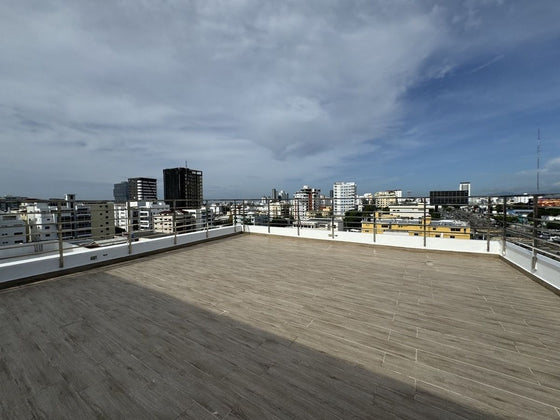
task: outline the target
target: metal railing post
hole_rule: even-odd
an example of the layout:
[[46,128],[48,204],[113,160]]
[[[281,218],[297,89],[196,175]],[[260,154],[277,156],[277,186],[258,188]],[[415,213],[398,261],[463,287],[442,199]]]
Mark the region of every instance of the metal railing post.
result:
[[535,271],[537,267],[537,248],[538,242],[537,244],[538,232],[537,224],[538,218],[538,195],[533,195],[533,237],[532,258],[531,267],[532,271]]
[[426,221],[426,215],[427,207],[426,200],[424,197],[423,204],[423,246],[426,247],[426,232],[427,228]]
[[242,232],[245,232],[245,200],[242,200]]
[[133,222],[132,218],[131,211],[130,201],[127,201],[127,206],[128,226],[128,255],[132,254],[132,242],[133,226]]
[[57,227],[58,239],[59,261],[59,268],[63,268],[64,266],[64,262],[63,241],[62,229],[61,212],[61,204],[62,203],[58,202],[57,207]]
[[[297,236],[300,236],[300,210],[299,201],[296,201],[297,205],[296,204],[297,214]],[[298,200],[300,199],[295,199]]]
[[230,213],[231,214],[233,227],[234,233],[236,232],[236,224],[237,220],[236,213],[236,200],[234,200],[233,205],[233,212],[232,212],[230,207]]
[[267,198],[267,228],[269,235],[270,233],[270,198]]
[[172,226],[174,234],[174,245],[177,245],[177,225],[176,214],[176,210],[173,210],[172,215]]
[[334,214],[334,209],[331,209],[331,238],[334,239],[335,239],[335,228],[334,223],[335,219]]
[[209,236],[208,229],[209,231],[209,226],[208,217],[209,219],[208,210],[208,201],[206,201],[205,204],[205,225],[206,231],[205,236],[207,240]]
[[[490,197],[487,197],[487,210],[488,226],[486,230],[487,242],[487,251],[491,250],[490,249],[491,226],[491,221],[490,223],[491,218],[490,205]],[[505,249],[506,248],[502,249],[505,250]]]
[[[502,254],[505,255],[506,249],[507,220],[506,197],[505,195],[503,198],[503,219],[502,240]],[[489,242],[488,244],[488,249],[489,247]]]
[[373,242],[376,243],[376,209],[374,206],[373,221]]

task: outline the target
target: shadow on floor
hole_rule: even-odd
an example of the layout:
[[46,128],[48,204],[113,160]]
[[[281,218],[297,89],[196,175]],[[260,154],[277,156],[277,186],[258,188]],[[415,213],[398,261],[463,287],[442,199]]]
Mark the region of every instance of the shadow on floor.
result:
[[0,418],[191,418],[195,419],[354,418],[497,418],[467,405],[463,405],[417,387],[414,381],[404,375],[402,380],[379,373],[229,318],[225,315],[202,309],[168,295],[125,281],[100,270],[83,275],[75,275],[16,289],[0,294],[0,312],[2,323],[0,370]]

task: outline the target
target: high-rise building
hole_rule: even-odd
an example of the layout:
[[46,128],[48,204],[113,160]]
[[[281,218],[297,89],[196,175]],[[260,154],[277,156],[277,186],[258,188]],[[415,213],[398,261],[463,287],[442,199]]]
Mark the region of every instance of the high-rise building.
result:
[[184,167],[163,169],[164,181],[164,200],[174,208],[189,208],[194,209],[202,207],[203,201],[203,175],[202,171],[192,169]]
[[306,218],[309,212],[318,211],[320,206],[319,198],[320,194],[320,189],[311,188],[305,184],[298,192],[294,193],[293,199],[294,203],[293,210],[294,216],[301,219]]
[[124,181],[113,185],[114,186],[113,191],[114,201],[117,203],[123,203],[127,201],[129,201],[129,183],[128,181]]
[[335,182],[333,186],[333,207],[335,215],[344,215],[347,211],[352,210],[356,208],[356,204],[357,186],[355,182]]
[[128,178],[129,201],[157,201],[157,179],[152,178],[139,177],[141,178]]

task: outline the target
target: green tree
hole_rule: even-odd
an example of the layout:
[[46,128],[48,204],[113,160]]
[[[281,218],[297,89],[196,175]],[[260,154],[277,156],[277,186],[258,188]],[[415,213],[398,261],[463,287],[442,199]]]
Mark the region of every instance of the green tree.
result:
[[363,217],[363,212],[362,212],[355,210],[350,210],[345,213],[344,222],[344,229],[361,229],[361,221]]

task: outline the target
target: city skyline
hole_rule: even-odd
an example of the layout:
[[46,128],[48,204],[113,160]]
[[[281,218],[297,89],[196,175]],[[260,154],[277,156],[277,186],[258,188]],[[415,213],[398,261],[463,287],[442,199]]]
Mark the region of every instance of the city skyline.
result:
[[430,190],[454,190],[461,181],[471,181],[473,195],[536,192],[537,133],[540,129],[540,193],[560,191],[560,144],[558,52],[560,3],[553,1],[527,2],[366,2],[340,1],[215,3],[211,2],[169,2],[163,5],[122,2],[103,7],[64,1],[42,2],[40,7],[20,3],[0,5],[1,60],[0,141],[3,159],[0,169],[0,194],[47,198],[72,192],[82,199],[110,199],[114,184],[133,177],[157,178],[159,193],[163,192],[162,169],[182,166],[185,161],[204,172],[204,196],[210,198],[269,196],[271,187],[293,193],[306,184],[327,193],[336,181],[356,181],[359,194],[397,188],[425,197]]

